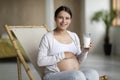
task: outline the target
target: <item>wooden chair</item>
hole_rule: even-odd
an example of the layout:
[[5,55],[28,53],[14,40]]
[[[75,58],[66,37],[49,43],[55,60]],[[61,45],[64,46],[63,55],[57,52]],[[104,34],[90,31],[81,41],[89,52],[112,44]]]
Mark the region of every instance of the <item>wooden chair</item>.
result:
[[[21,69],[21,64],[23,65],[26,72],[30,80],[35,80],[35,79],[30,69],[23,56],[21,55],[23,54],[18,45],[18,41],[17,43],[18,40],[20,45],[21,43],[21,45],[25,51],[25,54],[27,54],[30,61],[33,65],[40,76],[41,80],[42,80],[44,73],[43,75],[44,67],[38,67],[37,62],[37,55],[40,41],[43,35],[49,31],[46,25],[40,26],[11,26],[5,25],[5,28],[12,43],[14,47],[17,54],[16,58],[17,57],[18,74],[18,80],[22,80]],[[102,76],[101,75],[100,80],[108,80],[104,78],[106,78],[106,76]]]

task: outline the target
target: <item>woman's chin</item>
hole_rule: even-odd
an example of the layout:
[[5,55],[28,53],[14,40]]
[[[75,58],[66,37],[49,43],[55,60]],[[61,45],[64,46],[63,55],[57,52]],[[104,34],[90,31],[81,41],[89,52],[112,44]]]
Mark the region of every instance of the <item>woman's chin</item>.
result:
[[61,27],[61,30],[66,30],[68,28],[64,27]]

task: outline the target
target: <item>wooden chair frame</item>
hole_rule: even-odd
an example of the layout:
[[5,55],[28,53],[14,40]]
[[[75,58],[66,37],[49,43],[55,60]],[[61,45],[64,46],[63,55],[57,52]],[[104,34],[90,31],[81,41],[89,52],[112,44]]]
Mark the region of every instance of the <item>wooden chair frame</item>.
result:
[[[45,27],[47,31],[49,31],[48,27],[46,25],[40,26],[11,26],[5,25],[5,28],[10,39],[14,47],[17,54],[16,55],[17,59],[17,63],[18,75],[18,80],[22,80],[22,76],[21,65],[22,64],[30,80],[35,80],[35,79],[30,69],[23,56],[22,55],[22,54],[18,46],[14,36],[13,37],[12,28],[32,28],[39,27],[37,28],[41,27]],[[100,76],[100,80],[108,80],[106,75],[102,75],[104,76]]]
[[38,27],[42,28],[40,27],[45,27],[48,32],[49,30],[46,25],[40,26],[11,26],[5,25],[5,28],[10,39],[14,47],[17,54],[16,56],[17,58],[18,74],[18,80],[22,80],[22,75],[21,68],[21,64],[23,64],[23,66],[30,80],[35,80],[35,78],[34,78],[32,73],[25,60],[24,57],[23,57],[21,52],[18,46],[14,36],[13,35],[12,30],[11,32],[12,28],[36,28],[34,27],[38,28],[36,27],[40,28]]

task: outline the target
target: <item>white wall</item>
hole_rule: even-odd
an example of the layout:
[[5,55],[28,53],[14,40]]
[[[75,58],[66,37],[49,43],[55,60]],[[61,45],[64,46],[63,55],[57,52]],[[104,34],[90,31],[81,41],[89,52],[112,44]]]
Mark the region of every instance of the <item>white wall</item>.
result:
[[111,27],[110,32],[111,36],[110,34],[110,38],[112,45],[112,55],[120,56],[120,27]]
[[109,10],[110,8],[110,0],[85,0],[85,23],[86,21],[85,26],[85,32],[90,32],[92,35],[92,44],[93,44],[92,48],[90,52],[93,53],[98,53],[103,54],[104,53],[103,48],[104,41],[105,27],[103,23],[101,22],[95,23],[91,23],[90,19],[94,12],[104,9],[105,10]]
[[45,24],[45,1],[43,0],[0,0],[0,35],[3,35],[5,33],[4,26],[5,24],[10,25],[38,25]]
[[54,28],[54,1],[52,0],[45,0],[45,3],[46,7],[45,5],[46,9],[45,12],[46,10],[45,14],[47,14],[45,16],[46,24],[49,28],[51,30],[55,29]]

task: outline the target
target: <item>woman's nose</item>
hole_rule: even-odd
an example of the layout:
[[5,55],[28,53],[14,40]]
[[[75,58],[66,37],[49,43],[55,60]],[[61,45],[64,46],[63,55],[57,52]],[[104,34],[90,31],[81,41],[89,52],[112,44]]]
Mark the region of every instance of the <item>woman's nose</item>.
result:
[[63,17],[62,22],[65,22],[65,18],[64,19]]

